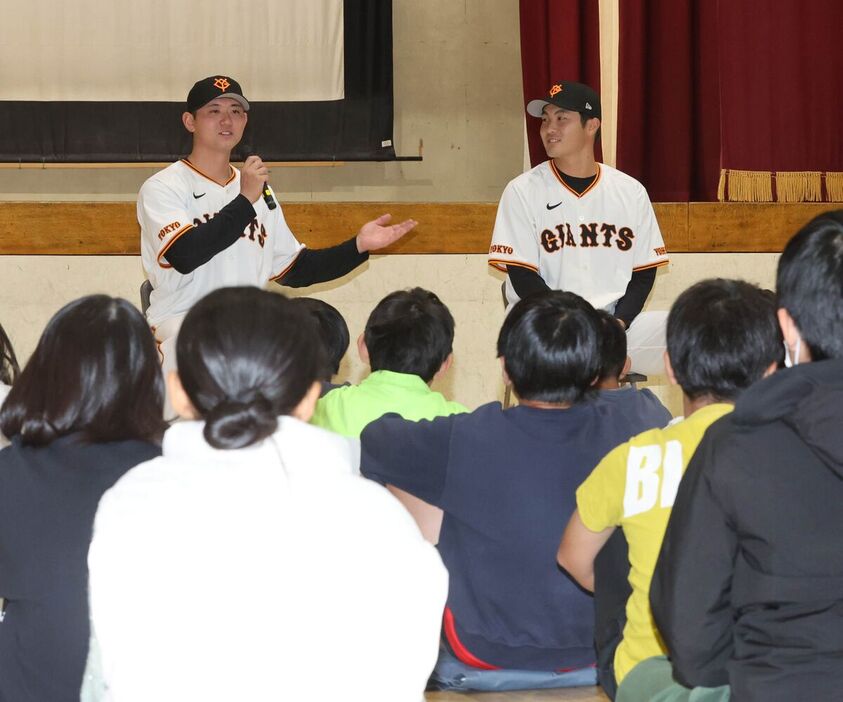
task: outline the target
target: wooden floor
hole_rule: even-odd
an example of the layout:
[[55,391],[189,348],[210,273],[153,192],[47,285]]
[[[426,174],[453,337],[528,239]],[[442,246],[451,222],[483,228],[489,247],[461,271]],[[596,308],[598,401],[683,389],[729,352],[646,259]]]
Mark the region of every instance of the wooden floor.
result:
[[478,692],[465,693],[461,692],[425,692],[425,702],[560,702],[567,702],[571,701],[584,702],[608,702],[608,698],[599,687],[582,687],[556,690],[544,690],[482,693]]

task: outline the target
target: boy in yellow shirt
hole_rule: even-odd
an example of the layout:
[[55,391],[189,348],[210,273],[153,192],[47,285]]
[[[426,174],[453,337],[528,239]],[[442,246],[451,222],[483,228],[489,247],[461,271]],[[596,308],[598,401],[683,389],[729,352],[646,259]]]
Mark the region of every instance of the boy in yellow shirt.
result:
[[689,461],[708,426],[731,410],[739,392],[775,369],[784,351],[772,300],[763,290],[743,281],[714,279],[695,284],[678,297],[668,316],[665,364],[669,380],[683,389],[684,416],[663,429],[650,430],[609,452],[577,491],[577,510],[573,513],[559,547],[557,560],[585,589],[594,590],[594,558],[618,526],[622,528],[629,544],[631,594],[626,607],[627,621],[615,653],[613,670],[600,671],[600,683],[613,699],[616,687],[636,664],[650,657],[666,653],[652,619],[648,598],[650,582],[679,482]]

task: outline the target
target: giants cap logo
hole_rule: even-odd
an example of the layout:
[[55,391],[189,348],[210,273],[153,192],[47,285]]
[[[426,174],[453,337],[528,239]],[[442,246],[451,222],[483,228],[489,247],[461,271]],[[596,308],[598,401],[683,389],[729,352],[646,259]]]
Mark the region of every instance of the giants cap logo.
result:
[[214,86],[223,92],[230,87],[230,82],[226,78],[222,77],[217,77],[214,82]]
[[563,86],[560,84],[555,84],[550,88],[549,92],[549,96],[552,97],[559,93],[563,90]]

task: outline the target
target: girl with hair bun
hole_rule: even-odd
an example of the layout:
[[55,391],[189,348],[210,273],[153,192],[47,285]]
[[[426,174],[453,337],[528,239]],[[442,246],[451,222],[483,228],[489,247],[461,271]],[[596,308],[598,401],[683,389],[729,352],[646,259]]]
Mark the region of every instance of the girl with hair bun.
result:
[[167,378],[174,408],[184,420],[173,425],[164,436],[163,456],[140,466],[122,479],[101,501],[90,553],[92,622],[100,658],[89,660],[90,671],[99,671],[100,686],[90,696],[117,702],[187,700],[359,699],[418,702],[436,658],[448,577],[434,548],[424,541],[410,516],[385,489],[359,476],[359,443],[307,424],[319,393],[323,362],[313,319],[282,295],[253,288],[231,288],[214,291],[195,305],[185,318],[176,344],[178,371]]
[[79,698],[89,641],[88,576],[86,561],[98,500],[128,469],[161,453],[158,442],[163,431],[163,384],[153,337],[141,314],[127,301],[96,294],[67,304],[49,321],[27,365],[20,373],[6,336],[2,334],[3,382],[14,381],[0,412],[0,432],[12,441],[0,454],[0,597],[6,598],[0,622],[0,699],[18,702],[61,702]]

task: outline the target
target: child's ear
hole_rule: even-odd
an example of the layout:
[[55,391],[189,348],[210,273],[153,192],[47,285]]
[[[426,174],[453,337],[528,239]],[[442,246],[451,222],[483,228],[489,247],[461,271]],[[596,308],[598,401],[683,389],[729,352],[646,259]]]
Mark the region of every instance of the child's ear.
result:
[[199,418],[198,412],[192,404],[184,389],[177,371],[173,370],[168,372],[166,379],[166,384],[172,407],[179,417],[184,419],[191,420]]
[[321,383],[315,381],[308,390],[306,394],[298,404],[291,412],[290,415],[307,423],[310,420],[315,410],[316,404],[320,396],[321,390]]
[[506,387],[512,386],[512,382],[506,370],[505,363],[505,359],[502,355],[498,358],[500,362],[502,375],[504,383]]
[[664,353],[664,362],[666,374],[670,384],[673,385],[678,385],[672,366],[669,355],[666,350]]
[[369,366],[370,360],[368,349],[364,339],[364,335],[362,332],[357,339],[357,346],[358,354],[362,362]]
[[434,376],[434,380],[445,374],[451,366],[453,362],[453,351],[446,358],[441,365],[439,369]]
[[631,357],[627,356],[621,373],[619,379],[624,377],[628,375],[631,369]]

